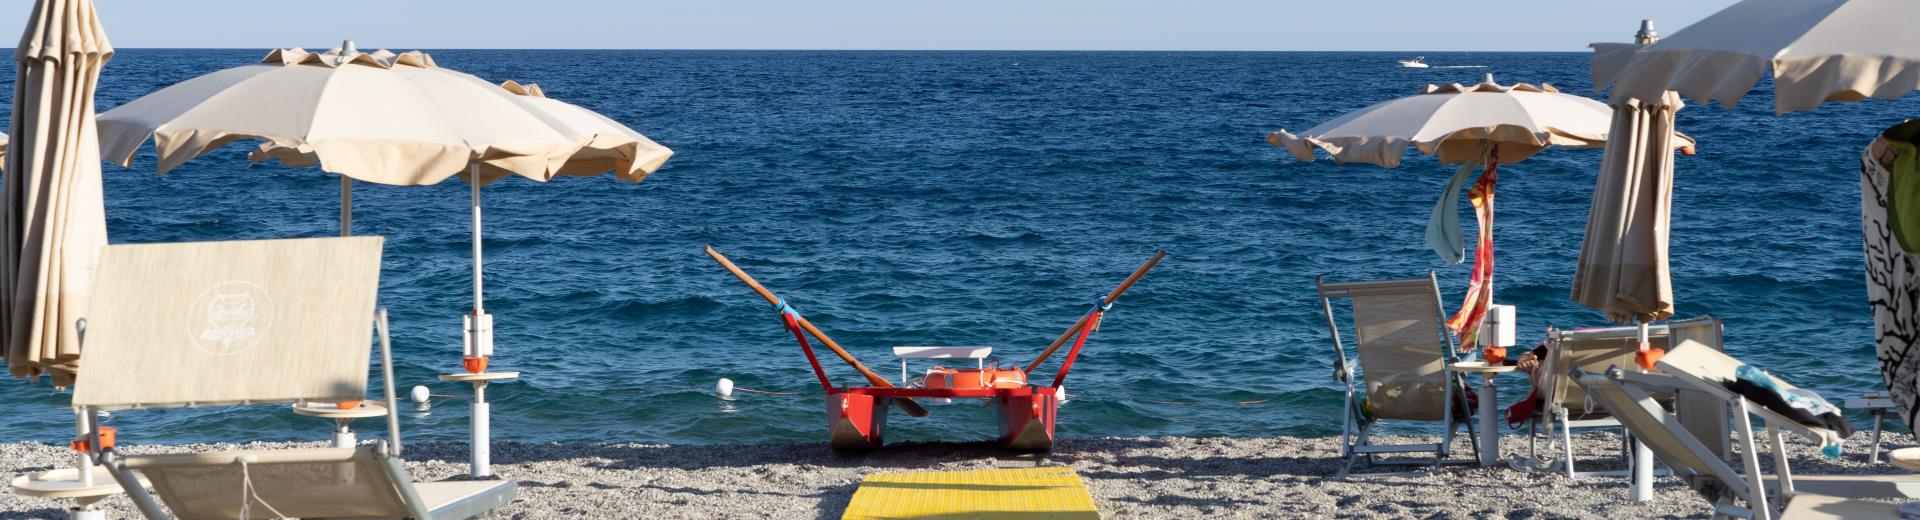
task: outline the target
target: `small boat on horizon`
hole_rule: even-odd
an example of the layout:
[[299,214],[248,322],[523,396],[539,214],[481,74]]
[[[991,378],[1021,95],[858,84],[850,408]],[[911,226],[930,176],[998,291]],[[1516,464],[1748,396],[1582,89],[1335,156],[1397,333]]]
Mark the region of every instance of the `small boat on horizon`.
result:
[[1404,68],[1430,68],[1430,65],[1424,63],[1424,56],[1420,56],[1407,60],[1399,60],[1398,63]]

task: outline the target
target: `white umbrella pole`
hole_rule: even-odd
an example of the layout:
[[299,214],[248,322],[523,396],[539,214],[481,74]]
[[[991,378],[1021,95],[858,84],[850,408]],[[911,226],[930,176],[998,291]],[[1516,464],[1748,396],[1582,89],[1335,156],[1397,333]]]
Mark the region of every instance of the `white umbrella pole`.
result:
[[472,227],[473,285],[474,299],[473,314],[479,315],[484,313],[483,297],[482,222],[479,168],[475,164],[470,171],[471,179],[470,183],[471,193]]
[[340,198],[341,202],[340,225],[340,232],[342,237],[348,237],[352,236],[352,179],[344,175],[341,175],[340,183]]
[[[478,163],[470,167],[470,185],[472,221],[472,241],[474,308],[467,317],[467,357],[484,359],[491,355],[491,316],[484,311],[483,296],[482,216],[481,203],[481,177]],[[473,381],[474,393],[471,405],[471,446],[470,474],[476,477],[486,477],[491,475],[490,462],[490,404],[485,399],[486,379]]]
[[[1652,500],[1653,496],[1652,482],[1653,478],[1653,456],[1649,448],[1637,438],[1632,441],[1632,468],[1630,500],[1634,502],[1643,502]],[[1649,324],[1644,320],[1640,320],[1637,327],[1638,349],[1643,350],[1649,349]]]
[[[90,453],[83,451],[78,454],[77,477],[82,487],[92,487],[94,483],[94,468]],[[85,438],[91,429],[89,414],[76,407],[76,420],[77,432],[81,438]]]

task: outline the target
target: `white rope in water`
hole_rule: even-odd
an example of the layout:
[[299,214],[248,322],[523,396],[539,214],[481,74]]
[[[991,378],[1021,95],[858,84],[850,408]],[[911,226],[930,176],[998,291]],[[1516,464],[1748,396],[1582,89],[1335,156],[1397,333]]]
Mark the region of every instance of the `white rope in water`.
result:
[[248,460],[243,459],[238,461],[242,469],[243,481],[243,494],[239,517],[243,520],[250,520],[251,503],[257,501],[264,507],[275,515],[274,518],[289,518],[267,502],[259,497],[254,490],[255,486],[251,480]]

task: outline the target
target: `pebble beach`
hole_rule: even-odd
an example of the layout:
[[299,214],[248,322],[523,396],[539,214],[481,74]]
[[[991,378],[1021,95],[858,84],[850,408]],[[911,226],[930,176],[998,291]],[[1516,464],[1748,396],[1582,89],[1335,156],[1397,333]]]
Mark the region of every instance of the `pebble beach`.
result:
[[[529,519],[568,518],[840,518],[864,475],[886,472],[1005,468],[1057,465],[1070,466],[1083,478],[1104,518],[1699,518],[1710,514],[1710,506],[1675,478],[1656,479],[1656,500],[1635,505],[1626,502],[1626,481],[1618,478],[1572,478],[1495,467],[1448,466],[1432,473],[1337,480],[1337,437],[1205,438],[1185,437],[1063,438],[1050,454],[1018,454],[988,444],[916,443],[892,445],[877,453],[840,455],[822,444],[688,445],[546,443],[498,443],[494,446],[495,472],[519,482],[518,500],[494,513],[495,518]],[[417,481],[465,479],[465,444],[421,443],[407,445],[408,468]],[[1889,464],[1868,465],[1863,434],[1838,462],[1818,457],[1811,444],[1789,441],[1796,473],[1900,473]],[[0,444],[0,474],[21,474],[67,464],[66,448],[42,443]],[[1625,467],[1609,457],[1620,441],[1610,433],[1591,433],[1574,438],[1581,470]],[[0,493],[0,520],[62,518],[64,503]],[[317,444],[123,446],[129,452],[197,451],[321,446]],[[103,502],[110,518],[137,517],[125,496]],[[1502,443],[1505,458],[1526,455],[1525,438],[1509,436]],[[1912,446],[1912,436],[1889,433],[1884,443],[1890,447]],[[1465,453],[1468,444],[1460,439],[1455,448]]]

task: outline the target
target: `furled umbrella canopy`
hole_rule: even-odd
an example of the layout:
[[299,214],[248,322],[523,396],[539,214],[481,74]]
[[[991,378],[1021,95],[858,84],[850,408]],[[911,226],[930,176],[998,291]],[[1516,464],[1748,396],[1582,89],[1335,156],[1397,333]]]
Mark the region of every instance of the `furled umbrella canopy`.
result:
[[17,64],[10,146],[0,204],[0,284],[0,337],[4,338],[8,370],[18,378],[50,373],[56,385],[69,385],[81,354],[78,321],[86,315],[93,269],[107,237],[93,98],[100,70],[114,53],[90,0],[40,0],[14,53]]

